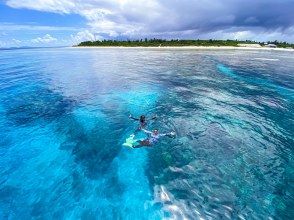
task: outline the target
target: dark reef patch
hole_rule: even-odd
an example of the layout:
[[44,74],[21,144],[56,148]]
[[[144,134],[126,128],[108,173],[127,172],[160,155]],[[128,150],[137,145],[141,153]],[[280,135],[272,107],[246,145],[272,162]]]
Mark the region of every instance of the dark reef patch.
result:
[[13,97],[10,97],[10,101],[6,101],[5,110],[5,114],[9,121],[14,124],[18,126],[26,126],[30,125],[38,120],[50,121],[55,120],[68,113],[76,106],[77,102],[63,96],[59,93],[46,88],[38,87],[33,90],[21,93]]
[[85,174],[87,177],[95,179],[100,177],[103,173],[104,175],[110,167],[113,160],[117,155],[121,149],[116,140],[112,135],[115,135],[109,128],[105,127],[99,123],[101,121],[97,121],[94,128],[90,130],[84,129],[82,124],[78,121],[77,121],[73,115],[67,115],[59,121],[56,129],[57,133],[66,138],[65,142],[60,146],[60,149],[69,150],[74,156],[76,162],[82,165],[85,169]]

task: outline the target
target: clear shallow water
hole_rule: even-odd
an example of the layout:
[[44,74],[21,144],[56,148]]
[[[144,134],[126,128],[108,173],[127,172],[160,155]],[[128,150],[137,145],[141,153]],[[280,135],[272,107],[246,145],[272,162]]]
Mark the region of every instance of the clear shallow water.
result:
[[[56,49],[13,50],[0,52],[0,219],[184,219],[269,219],[293,219],[293,191],[294,165],[293,159],[294,111],[294,54],[287,52],[255,51],[210,51],[131,49],[69,49]],[[121,146],[127,136],[135,130],[136,124],[127,118],[130,113],[136,115],[144,114],[151,115],[157,114],[159,119],[150,125],[149,129],[157,127],[163,132],[173,130],[177,132],[177,139],[164,138],[154,148],[130,149]]]

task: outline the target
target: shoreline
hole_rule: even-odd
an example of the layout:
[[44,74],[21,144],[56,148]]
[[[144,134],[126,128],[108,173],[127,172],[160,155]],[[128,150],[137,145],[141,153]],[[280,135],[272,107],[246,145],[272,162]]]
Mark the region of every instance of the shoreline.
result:
[[294,49],[292,48],[276,48],[256,47],[244,47],[224,46],[172,46],[152,47],[154,46],[146,47],[133,47],[115,46],[73,46],[69,48],[77,49],[81,48],[86,49],[86,48],[99,49],[146,49],[156,49],[160,50],[169,49],[177,49],[188,50],[186,49],[193,50],[207,50],[205,49],[212,50],[255,50],[274,51],[285,51],[294,52]]

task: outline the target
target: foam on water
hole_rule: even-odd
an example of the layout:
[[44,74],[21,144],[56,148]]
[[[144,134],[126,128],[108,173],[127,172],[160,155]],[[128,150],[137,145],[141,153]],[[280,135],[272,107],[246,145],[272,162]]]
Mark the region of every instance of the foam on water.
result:
[[259,57],[257,58],[252,58],[255,60],[268,61],[279,61],[279,59],[263,58]]

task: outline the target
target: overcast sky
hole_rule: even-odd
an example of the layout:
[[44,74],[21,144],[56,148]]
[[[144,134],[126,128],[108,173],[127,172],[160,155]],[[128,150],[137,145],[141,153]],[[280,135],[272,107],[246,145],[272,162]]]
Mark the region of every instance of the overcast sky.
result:
[[247,39],[261,41],[275,40],[286,41],[294,43],[294,0],[166,0],[8,0],[0,1],[0,47],[23,46],[51,46],[72,45],[84,40],[113,39],[128,39],[153,38],[210,39],[234,39],[243,40]]

